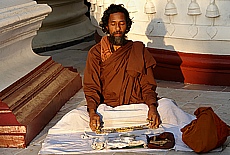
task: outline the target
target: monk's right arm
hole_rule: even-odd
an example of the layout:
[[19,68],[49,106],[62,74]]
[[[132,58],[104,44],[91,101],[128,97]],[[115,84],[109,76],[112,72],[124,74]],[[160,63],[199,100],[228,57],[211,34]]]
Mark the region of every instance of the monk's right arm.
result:
[[94,131],[100,127],[100,118],[98,114],[96,113],[97,109],[97,108],[101,102],[101,95],[100,76],[100,71],[99,60],[97,54],[95,54],[95,50],[93,53],[92,49],[91,49],[88,54],[87,60],[86,63],[86,67],[84,73],[84,78],[83,85],[84,83],[83,89],[84,91],[87,104],[87,111],[89,112],[90,122],[90,128]]
[[101,101],[101,94],[100,75],[100,69],[98,55],[91,51],[93,50],[91,49],[88,54],[86,65],[84,73],[83,88],[85,95],[85,96],[87,103],[87,108],[88,112],[94,110],[95,112],[97,108]]

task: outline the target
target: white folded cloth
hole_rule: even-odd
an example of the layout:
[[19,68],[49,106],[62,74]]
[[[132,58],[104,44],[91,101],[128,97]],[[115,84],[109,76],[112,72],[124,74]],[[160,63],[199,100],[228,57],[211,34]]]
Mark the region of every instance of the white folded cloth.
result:
[[[90,132],[91,130],[89,127],[89,118],[86,106],[82,106],[69,112],[55,125],[50,129],[46,138],[39,153],[40,154],[56,154],[54,153],[63,154],[81,152],[90,152],[94,151],[90,146],[90,141],[81,140],[80,135],[86,131]],[[104,124],[104,128],[112,128],[121,127],[136,126],[146,124],[146,120],[148,112],[148,106],[145,104],[138,104],[124,105],[113,108],[104,104],[102,104],[98,107],[97,111],[102,117]],[[195,116],[189,114],[180,109],[171,99],[163,98],[158,101],[159,106],[157,108],[161,118],[162,122],[160,131],[165,131],[172,132],[174,135],[176,143],[174,149],[182,151],[193,151],[183,143],[182,138],[181,128],[188,124],[195,119]],[[149,151],[153,151],[150,148]]]

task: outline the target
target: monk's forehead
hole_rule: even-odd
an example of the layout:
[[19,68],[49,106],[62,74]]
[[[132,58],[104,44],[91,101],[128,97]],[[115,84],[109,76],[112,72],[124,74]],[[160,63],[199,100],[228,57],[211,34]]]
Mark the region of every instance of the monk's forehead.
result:
[[117,12],[117,13],[110,14],[109,21],[125,21],[125,17],[124,13],[120,12]]

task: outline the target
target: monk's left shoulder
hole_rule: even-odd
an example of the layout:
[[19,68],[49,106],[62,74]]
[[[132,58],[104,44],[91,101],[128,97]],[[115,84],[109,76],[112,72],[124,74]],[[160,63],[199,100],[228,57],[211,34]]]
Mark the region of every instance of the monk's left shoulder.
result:
[[133,44],[134,46],[145,47],[145,44],[143,42],[139,41],[134,41]]
[[[139,41],[134,41],[136,42],[133,42],[134,49],[137,49],[135,50],[139,52],[139,53],[143,53],[143,54],[148,56],[151,55],[148,50],[146,46],[145,48],[145,44],[143,42]],[[141,50],[143,52],[140,52]]]

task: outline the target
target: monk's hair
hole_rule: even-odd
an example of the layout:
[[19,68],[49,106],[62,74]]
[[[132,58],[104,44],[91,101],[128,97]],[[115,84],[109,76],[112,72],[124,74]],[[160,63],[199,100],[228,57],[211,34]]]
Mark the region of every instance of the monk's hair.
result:
[[124,13],[127,26],[125,34],[126,32],[127,34],[130,30],[132,23],[132,21],[129,16],[129,13],[125,7],[124,9],[124,5],[120,4],[119,5],[113,4],[111,4],[104,12],[103,16],[100,23],[99,24],[99,25],[102,29],[103,32],[107,34],[109,34],[109,30],[107,30],[106,26],[108,26],[108,23],[110,15],[111,14],[119,12]]

